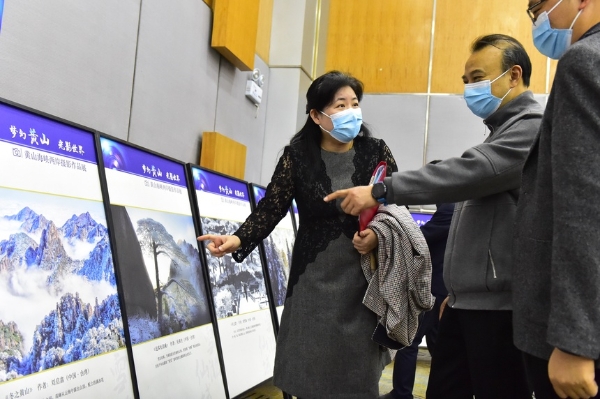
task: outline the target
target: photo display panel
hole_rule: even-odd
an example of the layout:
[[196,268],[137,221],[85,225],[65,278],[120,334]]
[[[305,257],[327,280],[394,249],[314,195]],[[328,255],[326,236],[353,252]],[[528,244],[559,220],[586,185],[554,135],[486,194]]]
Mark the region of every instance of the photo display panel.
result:
[[410,212],[413,218],[419,227],[423,226],[425,224],[432,218],[433,214],[431,213],[426,213]]
[[[291,209],[282,220],[278,224],[270,235],[263,241],[263,245],[271,289],[276,310],[278,323],[280,323],[287,291],[287,286],[292,259],[292,252],[295,239],[295,235],[292,218],[294,217]],[[266,188],[255,184],[250,184],[253,194],[254,210],[266,193]]]
[[94,134],[21,109],[0,103],[0,241],[0,399],[25,398],[133,398],[134,394],[118,293],[99,176]]
[[299,227],[300,220],[299,222],[299,213],[296,201],[294,198],[292,201],[292,211],[294,218],[295,226],[295,230],[297,234]]
[[[214,257],[205,249],[215,309],[217,316],[221,344],[229,391],[232,398],[273,376],[275,350],[275,339],[270,307],[266,291],[265,280],[259,252],[257,248],[241,263],[237,263],[230,254],[220,258]],[[203,234],[229,235],[234,233],[252,212],[247,183],[193,166],[191,167],[202,230]]]
[[221,371],[205,281],[198,249],[185,173],[184,165],[115,140],[101,136],[100,140],[110,202],[110,206],[116,245],[115,250],[124,299],[140,398],[226,398],[225,390]]

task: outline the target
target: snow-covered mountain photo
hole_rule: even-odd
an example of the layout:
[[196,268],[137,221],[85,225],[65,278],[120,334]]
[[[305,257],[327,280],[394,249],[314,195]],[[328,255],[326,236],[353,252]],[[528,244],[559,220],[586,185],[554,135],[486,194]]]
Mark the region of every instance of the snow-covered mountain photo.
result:
[[145,209],[112,205],[111,210],[117,247],[116,250],[128,319],[128,323],[132,344],[137,344],[211,322],[209,308],[192,218],[188,215],[182,215]]
[[0,213],[0,382],[16,378],[123,347],[125,342],[111,251],[108,239],[104,209],[101,202],[9,189],[0,189],[1,202]]
[[292,253],[295,237],[294,231],[291,229],[276,227],[273,231],[263,242],[269,275],[269,278],[275,306],[282,306],[285,301],[287,290],[287,286],[292,258]]
[[[229,317],[267,308],[269,306],[266,293],[264,277],[259,253],[256,248],[242,263],[235,262],[229,253],[221,258],[214,257],[205,249],[216,313],[218,319]],[[201,221],[203,234],[209,234],[228,235],[234,233],[240,226],[240,222],[203,217]]]

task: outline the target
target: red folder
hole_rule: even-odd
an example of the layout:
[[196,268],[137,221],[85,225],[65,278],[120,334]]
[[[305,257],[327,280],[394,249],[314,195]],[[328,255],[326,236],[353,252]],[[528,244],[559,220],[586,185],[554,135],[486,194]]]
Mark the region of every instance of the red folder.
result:
[[[373,218],[377,212],[379,205],[363,210],[359,215],[359,231],[365,230],[370,222]],[[369,185],[374,184],[382,181],[386,176],[387,168],[387,164],[385,161],[381,161],[377,166],[374,171],[371,178]]]

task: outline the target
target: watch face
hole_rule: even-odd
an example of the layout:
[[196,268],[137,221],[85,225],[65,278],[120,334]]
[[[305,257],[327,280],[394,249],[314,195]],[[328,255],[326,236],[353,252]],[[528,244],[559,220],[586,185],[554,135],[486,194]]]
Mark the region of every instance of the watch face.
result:
[[386,192],[385,188],[384,183],[380,182],[375,184],[374,184],[372,188],[372,195],[375,199],[379,199],[385,196]]

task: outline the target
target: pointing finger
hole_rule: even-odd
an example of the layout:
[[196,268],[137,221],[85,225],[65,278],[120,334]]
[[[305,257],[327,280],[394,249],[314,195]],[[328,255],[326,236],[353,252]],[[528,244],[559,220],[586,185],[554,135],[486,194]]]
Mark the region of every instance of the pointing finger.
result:
[[338,190],[326,196],[324,199],[325,202],[329,202],[335,199],[339,198],[343,198],[347,196],[348,194],[348,189],[344,189],[342,190]]

